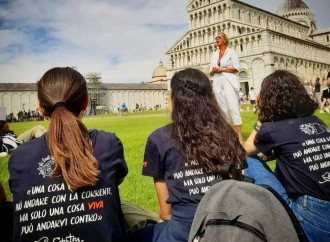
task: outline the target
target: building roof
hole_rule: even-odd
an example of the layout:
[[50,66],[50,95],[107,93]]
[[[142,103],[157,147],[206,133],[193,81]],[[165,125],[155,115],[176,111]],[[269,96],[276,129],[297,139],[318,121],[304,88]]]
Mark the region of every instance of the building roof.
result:
[[160,61],[159,66],[155,68],[154,72],[153,70],[152,78],[153,80],[157,79],[161,79],[166,80],[166,76],[167,77],[165,66],[164,68],[162,61]]
[[[159,84],[139,83],[104,83],[100,84],[106,89],[111,90],[167,90],[167,85],[165,84]],[[0,91],[37,91],[37,87],[36,83],[0,83]]]
[[330,28],[326,28],[322,29],[319,29],[314,31],[312,35],[313,36],[317,35],[330,33]]
[[37,87],[36,83],[0,83],[0,91],[37,91]]
[[104,83],[102,84],[106,89],[111,90],[167,90],[167,85],[165,84],[159,84],[141,83]]
[[294,11],[297,10],[308,9],[309,11],[309,7],[301,0],[283,0],[283,2],[282,2],[277,10],[277,14],[280,15],[282,15],[288,12]]

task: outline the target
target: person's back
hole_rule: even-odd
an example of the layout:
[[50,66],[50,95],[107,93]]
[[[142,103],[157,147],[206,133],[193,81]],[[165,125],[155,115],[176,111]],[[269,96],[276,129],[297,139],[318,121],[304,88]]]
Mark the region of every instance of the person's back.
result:
[[309,96],[305,90],[300,79],[296,75],[284,70],[278,70],[263,79],[258,100],[258,121],[246,143],[246,149],[249,155],[262,154],[263,160],[277,160],[274,174],[265,163],[256,156],[247,158],[248,167],[245,171],[245,175],[254,177],[256,184],[266,184],[274,188],[289,205],[299,221],[310,241],[330,241],[330,213],[324,211],[330,211],[330,192],[329,181],[330,169],[328,159],[330,140],[330,130],[324,122],[313,115],[318,106]]
[[246,154],[236,134],[227,121],[220,109],[215,98],[210,82],[206,75],[198,70],[190,68],[176,73],[171,80],[171,89],[168,101],[168,106],[173,122],[154,131],[148,138],[145,150],[142,174],[153,178],[159,204],[160,217],[164,222],[137,232],[131,236],[130,241],[159,242],[167,241],[176,242],[183,242],[188,240],[189,232],[197,206],[210,186],[212,181],[219,175],[220,165],[225,164],[242,167]]
[[[38,96],[42,112],[46,116],[50,117],[49,131],[41,137],[25,143],[17,148],[9,160],[10,188],[13,194],[14,212],[14,241],[117,241],[123,232],[122,224],[123,220],[120,204],[118,185],[127,173],[127,168],[123,154],[123,148],[119,139],[113,134],[94,130],[88,131],[81,121],[82,115],[88,104],[86,82],[80,74],[71,68],[54,68],[47,72],[38,83]],[[55,91],[61,87],[61,91]]]
[[311,95],[311,92],[309,91],[311,91],[309,86],[309,82],[305,82],[304,87],[306,91],[308,94],[309,95]]
[[321,89],[320,78],[317,78],[314,85],[314,95],[315,101],[320,107],[321,105],[321,92],[320,94]]
[[125,110],[127,108],[126,103],[123,103],[121,106],[122,110]]
[[[51,178],[54,167],[54,161],[47,148],[47,134],[42,137],[20,145],[11,157],[9,165],[11,190],[13,194],[15,213],[14,219],[15,223],[14,236],[14,241],[37,241],[42,238],[47,238],[51,241],[56,238],[74,238],[86,241],[109,241],[113,238],[118,238],[122,233],[122,217],[119,198],[118,188],[116,183],[117,177],[125,177],[127,169],[124,163],[122,146],[117,137],[113,134],[92,130],[90,134],[95,157],[98,161],[100,171],[96,185],[82,188],[73,193],[60,177]],[[29,156],[27,151],[31,151]]]

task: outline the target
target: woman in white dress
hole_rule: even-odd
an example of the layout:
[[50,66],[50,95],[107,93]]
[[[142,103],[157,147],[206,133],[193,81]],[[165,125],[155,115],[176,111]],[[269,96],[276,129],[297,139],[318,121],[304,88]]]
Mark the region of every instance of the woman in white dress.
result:
[[241,130],[242,120],[240,114],[239,100],[239,96],[240,84],[236,73],[238,72],[240,68],[238,55],[234,50],[228,47],[229,39],[225,33],[221,32],[215,38],[216,45],[218,46],[218,50],[213,53],[211,58],[209,74],[213,77],[213,89],[218,103],[220,107],[224,113],[229,123],[230,120],[229,117],[230,115],[236,133],[242,144],[242,135]]

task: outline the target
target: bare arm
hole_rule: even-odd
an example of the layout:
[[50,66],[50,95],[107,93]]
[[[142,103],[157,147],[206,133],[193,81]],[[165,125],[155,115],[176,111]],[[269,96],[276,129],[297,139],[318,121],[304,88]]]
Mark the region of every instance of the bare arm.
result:
[[261,123],[258,121],[254,130],[253,130],[245,143],[245,149],[247,153],[248,157],[250,155],[258,155],[260,159],[261,159],[264,161],[270,161],[275,159],[275,157],[273,154],[268,156],[263,154],[254,144],[255,137],[257,133],[261,126]]
[[245,150],[247,151],[247,155],[254,155],[259,153],[259,151],[257,147],[254,144],[255,137],[261,126],[261,122],[259,120],[254,126],[254,128],[251,133],[246,142],[245,143]]
[[259,153],[259,152],[257,148],[254,144],[254,141],[257,131],[253,130],[248,138],[245,143],[245,149],[247,153],[247,155],[254,155]]
[[158,199],[159,205],[159,215],[162,220],[169,220],[171,217],[171,205],[166,203],[166,199],[167,200],[169,195],[167,187],[165,180],[162,180],[154,179],[154,183]]

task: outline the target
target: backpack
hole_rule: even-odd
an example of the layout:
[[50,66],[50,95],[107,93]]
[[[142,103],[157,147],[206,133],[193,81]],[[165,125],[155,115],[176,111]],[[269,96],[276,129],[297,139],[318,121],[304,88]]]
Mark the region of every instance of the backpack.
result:
[[5,152],[9,153],[16,149],[18,146],[22,144],[22,142],[20,141],[15,137],[11,134],[7,134],[2,136],[1,137],[2,142],[0,142],[1,144],[1,152]]
[[231,242],[242,241],[246,242],[251,241],[269,241],[280,242],[288,241],[292,242],[299,241],[308,241],[297,219],[289,207],[285,202],[272,188],[265,186],[257,185],[247,182],[235,180],[223,180],[212,185],[202,199],[197,208],[190,232],[189,238],[188,242],[215,242],[222,241]]

